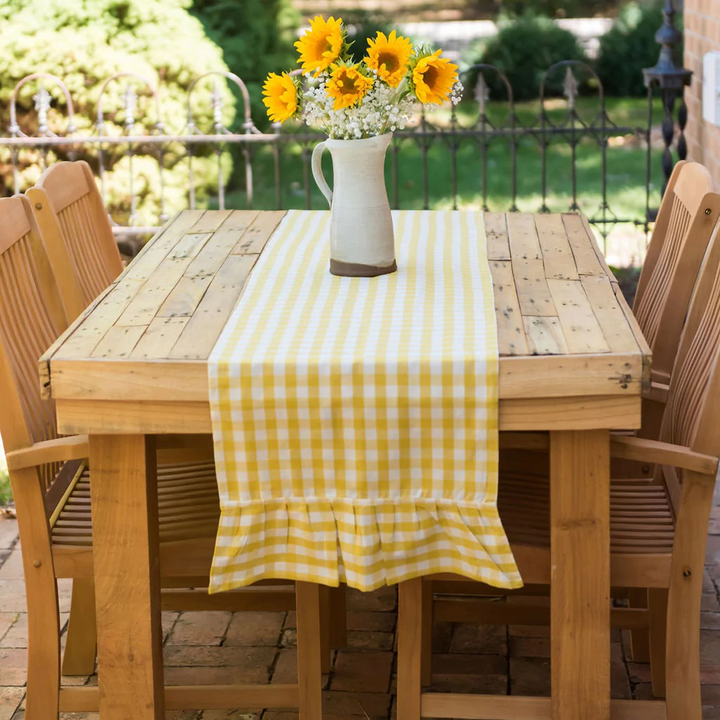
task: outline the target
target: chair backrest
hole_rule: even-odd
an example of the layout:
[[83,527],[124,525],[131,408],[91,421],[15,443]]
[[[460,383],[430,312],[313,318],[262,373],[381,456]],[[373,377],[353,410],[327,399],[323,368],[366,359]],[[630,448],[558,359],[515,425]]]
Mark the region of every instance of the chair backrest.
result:
[[661,204],[651,241],[639,281],[633,311],[653,353],[653,379],[665,383],[669,381],[696,279],[720,212],[720,196],[713,191],[713,180],[705,167],[695,162],[679,162],[675,167]]
[[68,319],[71,323],[122,271],[122,263],[109,219],[89,165],[84,161],[56,163],[43,173],[37,184],[26,193],[32,204],[65,307]]
[[[720,234],[716,233],[700,272],[681,339],[671,380],[659,440],[686,447],[696,452],[720,457]],[[658,466],[655,470],[655,480],[665,484],[677,513],[681,509],[683,473],[670,466]],[[705,514],[710,508],[703,505],[696,512]]]
[[[41,237],[27,197],[18,196],[0,200],[0,396],[3,410],[0,414],[0,431],[5,449],[10,451],[27,447],[36,442],[57,438],[57,429],[54,402],[42,398],[38,364],[38,359],[66,328],[67,324],[63,308]],[[56,467],[40,468],[40,479],[47,490],[57,471]]]
[[716,234],[700,273],[681,340],[670,385],[660,439],[667,442],[688,447],[697,452],[720,457],[720,234]]

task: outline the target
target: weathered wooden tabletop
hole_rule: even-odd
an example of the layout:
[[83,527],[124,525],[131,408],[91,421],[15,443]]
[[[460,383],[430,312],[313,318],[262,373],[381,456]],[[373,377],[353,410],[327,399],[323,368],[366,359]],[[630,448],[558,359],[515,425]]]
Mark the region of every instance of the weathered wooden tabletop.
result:
[[[40,371],[46,391],[57,401],[61,430],[66,433],[91,431],[85,401],[92,400],[109,431],[210,432],[207,375],[207,359],[263,248],[282,218],[285,211],[183,211],[155,237],[125,271],[42,358]],[[650,352],[595,242],[586,220],[578,214],[484,214],[497,315],[500,356],[501,429],[548,429],[564,427],[636,427],[639,423],[639,394],[648,376]],[[153,403],[157,426],[149,425],[148,403]],[[167,412],[177,416],[169,428]]]

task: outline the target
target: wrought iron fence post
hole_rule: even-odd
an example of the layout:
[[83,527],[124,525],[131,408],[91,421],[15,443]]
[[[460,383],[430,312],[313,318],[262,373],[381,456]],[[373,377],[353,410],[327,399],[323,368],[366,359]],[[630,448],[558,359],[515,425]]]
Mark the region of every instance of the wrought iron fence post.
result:
[[[664,192],[670,177],[674,164],[671,148],[675,132],[674,114],[676,99],[680,96],[680,105],[678,110],[679,132],[677,143],[677,152],[679,160],[684,160],[687,155],[687,146],[684,134],[684,130],[687,120],[687,109],[683,94],[684,87],[690,85],[692,80],[692,71],[683,67],[677,67],[675,63],[675,49],[682,39],[682,34],[675,25],[675,11],[672,0],[667,0],[663,9],[664,22],[656,34],[656,41],[662,46],[656,66],[643,70],[645,85],[650,89],[654,84],[660,89],[664,111],[662,126],[663,140],[665,146],[662,157],[662,164],[664,179],[662,192]],[[650,93],[650,103],[652,98]]]

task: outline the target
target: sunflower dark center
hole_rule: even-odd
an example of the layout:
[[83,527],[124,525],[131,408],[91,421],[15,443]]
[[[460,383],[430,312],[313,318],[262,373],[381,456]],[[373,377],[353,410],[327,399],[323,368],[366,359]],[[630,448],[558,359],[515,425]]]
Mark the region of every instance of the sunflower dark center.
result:
[[429,66],[423,75],[424,82],[431,88],[436,84],[438,77],[438,72],[436,68],[432,66]]
[[357,91],[355,83],[355,79],[344,76],[338,80],[338,85],[344,94],[349,94],[354,93]]
[[317,51],[318,55],[322,55],[325,52],[330,51],[332,47],[329,37],[326,36],[319,39],[317,43]]
[[391,53],[384,53],[380,52],[378,56],[378,66],[385,65],[385,67],[388,72],[394,72],[398,68],[399,64],[397,57]]

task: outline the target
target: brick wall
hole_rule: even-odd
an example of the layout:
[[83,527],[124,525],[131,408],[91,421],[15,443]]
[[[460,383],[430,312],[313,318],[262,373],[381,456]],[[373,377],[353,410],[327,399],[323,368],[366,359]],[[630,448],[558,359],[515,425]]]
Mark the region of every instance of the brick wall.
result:
[[686,67],[694,71],[692,86],[686,89],[685,95],[689,116],[686,132],[689,158],[703,163],[709,168],[720,188],[720,128],[702,121],[702,58],[705,53],[712,50],[720,50],[720,0],[684,0],[684,44],[685,52],[684,63]]

